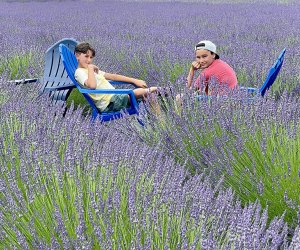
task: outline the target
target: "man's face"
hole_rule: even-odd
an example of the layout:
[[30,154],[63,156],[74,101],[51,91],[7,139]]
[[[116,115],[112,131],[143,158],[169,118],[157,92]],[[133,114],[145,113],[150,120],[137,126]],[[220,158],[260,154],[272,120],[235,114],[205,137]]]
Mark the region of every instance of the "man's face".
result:
[[92,64],[93,62],[93,58],[94,58],[92,54],[92,51],[88,50],[86,54],[82,53],[76,53],[76,57],[78,61],[78,66],[82,68],[87,68],[89,64]]
[[215,59],[215,54],[209,51],[204,49],[199,49],[201,50],[196,50],[195,55],[196,53],[196,60],[200,65],[201,67],[199,68],[203,69],[209,67]]

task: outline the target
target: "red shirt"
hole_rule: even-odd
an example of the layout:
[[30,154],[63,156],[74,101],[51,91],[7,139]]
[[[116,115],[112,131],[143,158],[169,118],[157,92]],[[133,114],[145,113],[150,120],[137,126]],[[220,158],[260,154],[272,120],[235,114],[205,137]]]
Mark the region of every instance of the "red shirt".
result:
[[208,93],[208,85],[210,80],[215,80],[217,83],[222,84],[227,84],[228,88],[232,89],[236,87],[238,82],[237,83],[237,78],[235,73],[233,69],[225,62],[219,59],[217,59],[213,61],[211,65],[203,70],[198,77],[195,82],[195,86],[200,89],[202,84],[205,85],[205,91],[207,95]]

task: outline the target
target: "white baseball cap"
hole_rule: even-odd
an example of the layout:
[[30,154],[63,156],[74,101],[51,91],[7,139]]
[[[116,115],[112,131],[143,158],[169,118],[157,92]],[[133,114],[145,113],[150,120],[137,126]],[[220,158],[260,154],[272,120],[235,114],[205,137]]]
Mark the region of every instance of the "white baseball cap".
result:
[[195,47],[195,51],[198,50],[203,49],[208,50],[212,52],[216,55],[215,59],[219,59],[219,55],[216,53],[217,49],[215,44],[210,41],[206,40],[202,40],[204,41],[200,41]]

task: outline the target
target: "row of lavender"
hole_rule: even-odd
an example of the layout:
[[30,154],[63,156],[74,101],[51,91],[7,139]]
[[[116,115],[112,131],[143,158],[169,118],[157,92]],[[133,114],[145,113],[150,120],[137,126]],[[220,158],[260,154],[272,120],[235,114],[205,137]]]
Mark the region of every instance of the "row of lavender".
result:
[[140,135],[124,130],[124,124],[139,124],[130,118],[107,124],[91,123],[89,117],[84,118],[78,108],[74,113],[71,108],[63,117],[64,109],[54,106],[44,96],[37,99],[35,91],[31,91],[29,86],[14,86],[6,84],[7,79],[1,77],[1,87],[0,112],[1,116],[0,135],[0,248],[14,247],[20,249],[83,249],[101,248],[105,249],[243,249],[293,249],[299,245],[299,229],[289,228],[282,215],[268,221],[268,211],[263,209],[259,202],[242,204],[230,188],[224,188],[222,178],[212,186],[210,178],[202,174],[191,175],[184,165],[179,164],[163,150],[164,139],[152,146],[140,139]]

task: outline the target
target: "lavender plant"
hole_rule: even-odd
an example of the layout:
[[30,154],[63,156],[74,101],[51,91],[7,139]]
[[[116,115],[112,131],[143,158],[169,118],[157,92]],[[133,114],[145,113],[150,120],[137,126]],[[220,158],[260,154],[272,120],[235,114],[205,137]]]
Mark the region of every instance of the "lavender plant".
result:
[[31,71],[31,67],[30,65],[35,61],[33,53],[30,50],[28,53],[21,55],[20,54],[11,56],[12,55],[10,55],[5,58],[1,58],[0,61],[0,73],[1,75],[5,73],[9,74],[11,79],[13,79],[28,78],[33,77],[33,72],[29,72]]
[[[299,157],[298,153],[299,145],[299,103],[297,99],[285,94],[278,100],[269,95],[265,98],[258,97],[252,100],[244,93],[237,91],[226,97],[199,100],[195,99],[193,93],[185,92],[183,106],[178,109],[175,100],[168,100],[168,107],[158,120],[154,118],[147,119],[148,115],[144,117],[146,127],[137,132],[141,139],[151,144],[162,143],[164,150],[181,162],[187,161],[186,165],[192,174],[201,173],[211,174],[211,179],[214,183],[223,175],[225,186],[233,188],[242,201],[246,203],[259,199],[262,205],[269,208],[269,218],[285,213],[285,219],[291,224],[296,225],[298,221],[297,214],[300,203],[297,191],[299,187]],[[128,124],[124,129],[134,133],[136,129],[132,129],[132,124]]]
[[[51,105],[50,100],[35,98],[34,93],[26,93],[23,88],[4,85],[9,98],[0,108],[1,116],[1,134],[0,147],[1,151],[0,194],[0,247],[21,249],[34,248],[88,248],[155,249],[160,248],[177,249],[254,248],[288,248],[289,244],[287,236],[288,228],[282,216],[273,219],[270,225],[267,224],[267,211],[262,209],[258,202],[244,206],[235,198],[231,189],[222,189],[222,179],[216,186],[212,187],[208,178],[202,175],[192,176],[180,165],[161,151],[159,145],[151,147],[140,141],[134,134],[127,136],[121,130],[118,122],[109,124],[91,123],[88,117],[83,119],[79,109],[75,111],[69,110],[63,118],[63,109]],[[16,98],[23,95],[24,99]]]

